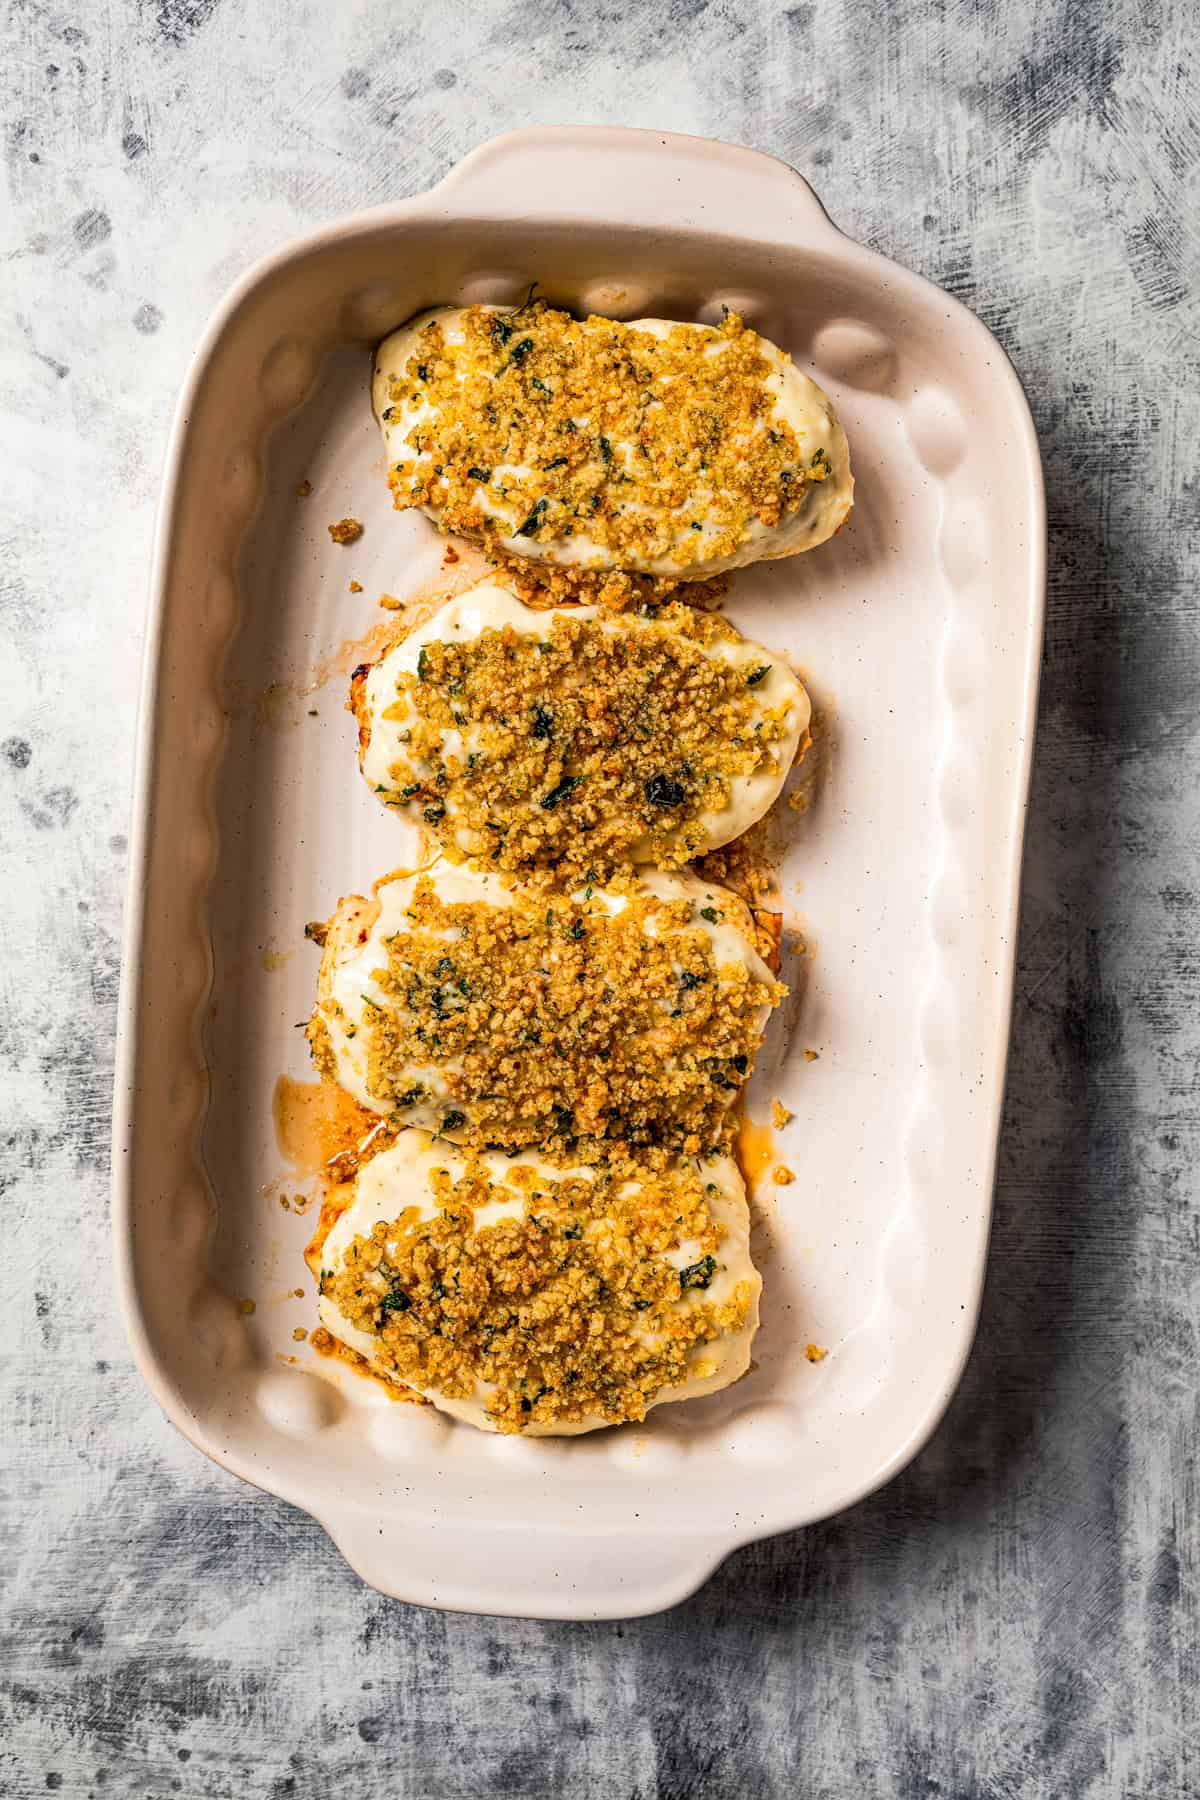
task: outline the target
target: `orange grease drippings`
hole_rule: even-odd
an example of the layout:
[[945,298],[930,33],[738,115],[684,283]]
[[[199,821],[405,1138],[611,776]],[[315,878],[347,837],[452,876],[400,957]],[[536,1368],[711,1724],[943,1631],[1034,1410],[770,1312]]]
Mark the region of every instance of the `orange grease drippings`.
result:
[[378,1117],[361,1106],[335,1084],[324,1081],[299,1081],[283,1074],[276,1081],[272,1106],[277,1143],[282,1154],[300,1174],[322,1175],[331,1159],[354,1152],[364,1137],[380,1123]]
[[774,1154],[771,1127],[753,1120],[744,1114],[739,1123],[735,1141],[736,1158],[747,1185],[753,1188],[759,1183],[773,1164]]

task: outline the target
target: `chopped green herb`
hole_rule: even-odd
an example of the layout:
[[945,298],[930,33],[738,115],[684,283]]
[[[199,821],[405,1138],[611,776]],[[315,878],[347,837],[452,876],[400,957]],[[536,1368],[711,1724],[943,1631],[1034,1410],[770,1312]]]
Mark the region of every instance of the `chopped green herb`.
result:
[[752,670],[746,678],[746,687],[754,687],[760,684],[771,672],[771,665],[761,665]]
[[450,1110],[442,1117],[441,1128],[443,1132],[460,1128],[466,1123],[466,1115],[461,1110]]
[[490,481],[492,472],[490,468],[473,465],[467,469],[468,477],[481,483],[485,484]]
[[611,443],[605,435],[600,435],[598,441],[600,452],[603,462],[607,465],[611,463],[613,455]]
[[692,1289],[707,1289],[712,1281],[717,1266],[713,1255],[706,1255],[699,1261],[680,1270],[679,1277],[681,1291]]
[[517,530],[515,535],[522,536],[533,536],[539,528],[549,504],[548,500],[543,497],[536,502],[528,516]]
[[553,730],[553,717],[549,710],[538,703],[535,707],[532,729],[532,734],[535,739],[547,740],[551,738]]
[[418,678],[422,680],[426,679],[428,664],[428,658],[426,646],[422,645],[419,651],[417,668]]
[[581,784],[582,777],[567,775],[541,799],[542,807],[549,810],[557,807],[560,802],[567,797]]
[[412,1301],[410,1296],[398,1288],[392,1288],[388,1293],[384,1295],[380,1303],[380,1311],[385,1315],[394,1312],[406,1312],[412,1307]]
[[653,806],[664,809],[671,809],[684,804],[686,792],[681,782],[658,773],[645,783],[644,791],[647,802]]
[[564,457],[558,457],[543,466],[545,471],[550,471],[559,467],[564,467],[568,465],[568,458]]
[[700,916],[709,922],[715,924],[720,923],[723,916],[716,908],[710,907],[705,907],[700,909]]

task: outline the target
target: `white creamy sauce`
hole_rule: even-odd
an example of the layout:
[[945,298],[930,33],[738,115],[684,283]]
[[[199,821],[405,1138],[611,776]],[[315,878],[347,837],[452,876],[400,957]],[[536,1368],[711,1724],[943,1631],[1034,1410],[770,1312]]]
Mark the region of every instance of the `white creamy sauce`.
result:
[[[417,717],[405,693],[396,693],[398,676],[417,672],[422,647],[435,642],[468,643],[486,631],[505,628],[538,639],[544,638],[558,615],[597,620],[598,608],[585,606],[536,610],[526,606],[505,586],[487,579],[453,599],[372,667],[364,682],[363,709],[367,740],[361,754],[362,773],[374,792],[395,808],[419,816],[421,800],[400,801],[395,767],[410,766],[419,778],[431,770],[429,763],[413,756],[400,739]],[[758,716],[787,705],[786,731],[772,747],[775,765],[732,780],[728,805],[721,810],[689,814],[680,829],[700,826],[708,848],[718,848],[741,834],[766,813],[784,785],[802,735],[811,722],[811,707],[806,691],[782,659],[759,644],[740,638],[695,646],[707,655],[748,671],[766,666],[769,672],[751,692]],[[633,614],[622,613],[603,616],[600,628],[611,634],[663,631],[669,627]],[[442,732],[442,754],[463,758],[482,747],[471,728]],[[465,854],[479,855],[487,846],[464,826],[456,831],[456,842]],[[646,839],[630,848],[634,862],[654,860],[654,846]],[[453,794],[444,801],[453,818]]]
[[[758,1296],[762,1283],[751,1259],[749,1241],[750,1222],[743,1181],[734,1161],[728,1155],[703,1162],[703,1180],[718,1190],[705,1196],[713,1217],[725,1230],[710,1285],[693,1299],[684,1291],[676,1305],[680,1312],[698,1300],[718,1306],[731,1298],[740,1282],[749,1283],[754,1297],[742,1330],[691,1348],[687,1379],[658,1393],[652,1405],[698,1397],[726,1387],[746,1372],[758,1323]],[[357,1237],[368,1236],[378,1221],[394,1222],[410,1207],[424,1220],[436,1217],[439,1210],[431,1182],[431,1171],[445,1168],[456,1181],[468,1167],[468,1155],[458,1148],[421,1130],[411,1130],[358,1171],[353,1201],[334,1226],[321,1252],[321,1269],[335,1274],[342,1268],[347,1250]],[[353,1326],[326,1295],[319,1298],[320,1319],[333,1336],[361,1354],[380,1374],[392,1375],[379,1356],[376,1336]],[[497,1184],[518,1164],[534,1169],[548,1180],[569,1177],[593,1180],[595,1172],[585,1167],[555,1168],[529,1152],[513,1157],[487,1151],[478,1157]],[[496,1429],[485,1408],[492,1388],[480,1380],[472,1396],[453,1399],[430,1387],[419,1390],[440,1409],[484,1431]],[[511,1197],[479,1208],[474,1216],[476,1232],[507,1216],[523,1216],[528,1203],[527,1194],[513,1190]],[[528,1426],[525,1436],[574,1436],[609,1424],[602,1416],[590,1415],[579,1421]],[[678,1270],[696,1259],[697,1245],[668,1252],[662,1259]],[[622,1187],[622,1196],[638,1190],[633,1180]]]
[[[827,395],[769,340],[759,338],[761,352],[773,369],[764,384],[774,398],[770,417],[794,430],[802,466],[808,466],[816,452],[824,449],[831,471],[824,481],[809,483],[800,505],[771,528],[752,518],[742,543],[729,555],[704,554],[717,533],[704,517],[703,498],[690,499],[677,511],[673,542],[696,552],[681,564],[670,557],[618,559],[576,524],[572,535],[555,537],[545,528],[536,540],[515,534],[526,509],[505,503],[494,487],[481,485],[475,492],[480,507],[511,533],[498,539],[502,549],[517,557],[602,570],[618,568],[687,580],[699,579],[735,568],[808,550],[834,535],[850,512],[854,487],[845,435]],[[386,338],[377,350],[372,401],[383,434],[389,465],[412,456],[411,433],[432,417],[435,409],[426,396],[394,403],[389,396],[393,379],[404,384],[404,368],[417,349],[421,332],[431,321],[439,321],[447,346],[464,342],[463,320],[466,309],[440,306],[420,314]],[[707,328],[679,321],[643,319],[630,322],[630,328],[663,338],[678,327],[702,335]],[[509,465],[494,469],[492,475],[526,483],[534,472],[524,467]],[[638,447],[613,440],[614,456],[633,457]],[[708,341],[701,354],[722,355],[725,340]],[[416,460],[420,469],[432,463],[432,452],[422,450]],[[434,504],[421,509],[436,520],[439,508]],[[481,310],[498,313],[509,309],[489,305]],[[699,519],[701,531],[692,530],[692,519]]]

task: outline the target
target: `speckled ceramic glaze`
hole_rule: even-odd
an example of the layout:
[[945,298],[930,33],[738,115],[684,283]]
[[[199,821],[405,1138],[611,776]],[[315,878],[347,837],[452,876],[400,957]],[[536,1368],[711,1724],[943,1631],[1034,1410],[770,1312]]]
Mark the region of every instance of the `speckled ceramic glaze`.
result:
[[[115,1228],[119,1279],[130,1337],[148,1383],[175,1423],[217,1462],[314,1513],[367,1581],[403,1598],[453,1608],[562,1617],[618,1616],[661,1609],[689,1592],[735,1544],[828,1515],[888,1480],[927,1439],[952,1393],[972,1337],[985,1255],[1011,995],[1016,900],[1040,643],[1044,572],[1042,484],[1034,432],[1015,375],[987,330],[943,292],[838,234],[803,180],[772,159],[700,140],[614,130],[525,131],[482,147],[429,194],[324,228],[250,272],[209,327],[180,401],[161,508],[145,676],[117,1084]],[[412,841],[358,780],[340,649],[379,622],[378,594],[404,594],[436,571],[442,547],[425,519],[392,513],[368,399],[369,346],[419,307],[438,301],[517,300],[535,277],[550,300],[625,317],[717,318],[726,303],[783,346],[831,394],[851,441],[858,490],[851,524],[827,546],[736,577],[728,613],[746,633],[790,657],[827,720],[813,804],[784,810],[783,911],[813,953],[784,959],[793,996],[774,1021],[748,1101],[759,1119],[779,1096],[795,1117],[776,1145],[795,1182],[757,1186],[755,1254],[765,1280],[756,1369],[726,1393],[575,1442],[485,1437],[319,1360],[291,1335],[316,1317],[300,1252],[313,1224],[278,1204],[297,1185],[274,1140],[270,1099],[278,1075],[307,1075],[302,1033],[316,974],[302,926],[407,857]],[[357,545],[333,546],[325,526],[349,513],[366,526]]]

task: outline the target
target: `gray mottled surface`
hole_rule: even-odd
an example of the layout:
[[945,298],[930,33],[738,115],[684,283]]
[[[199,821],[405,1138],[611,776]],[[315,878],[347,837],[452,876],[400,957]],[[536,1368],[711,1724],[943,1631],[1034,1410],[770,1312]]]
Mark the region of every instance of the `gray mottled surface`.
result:
[[[1200,1793],[1197,1726],[1197,1089],[1200,1084],[1200,592],[1197,94],[1185,71],[1196,14],[1187,0],[733,4],[438,4],[188,0],[9,0],[0,43],[6,194],[0,233],[0,694],[0,1154],[7,1302],[0,1399],[4,1464],[0,1788],[6,1795],[463,1797],[592,1795],[634,1800],[901,1797],[1188,1800]],[[1025,380],[1044,439],[1051,528],[1049,629],[997,1226],[983,1324],[967,1377],[940,1435],[903,1478],[844,1518],[740,1554],[675,1614],[622,1626],[554,1626],[438,1616],[384,1601],[357,1583],[313,1523],[219,1473],[174,1436],[141,1389],[114,1318],[107,1273],[107,1131],[133,711],[149,534],[168,413],[189,351],[220,292],[254,255],[318,220],[425,186],[477,140],[521,122],[607,120],[712,133],[774,150],[807,171],[848,230],[951,287],[1000,334]]]

